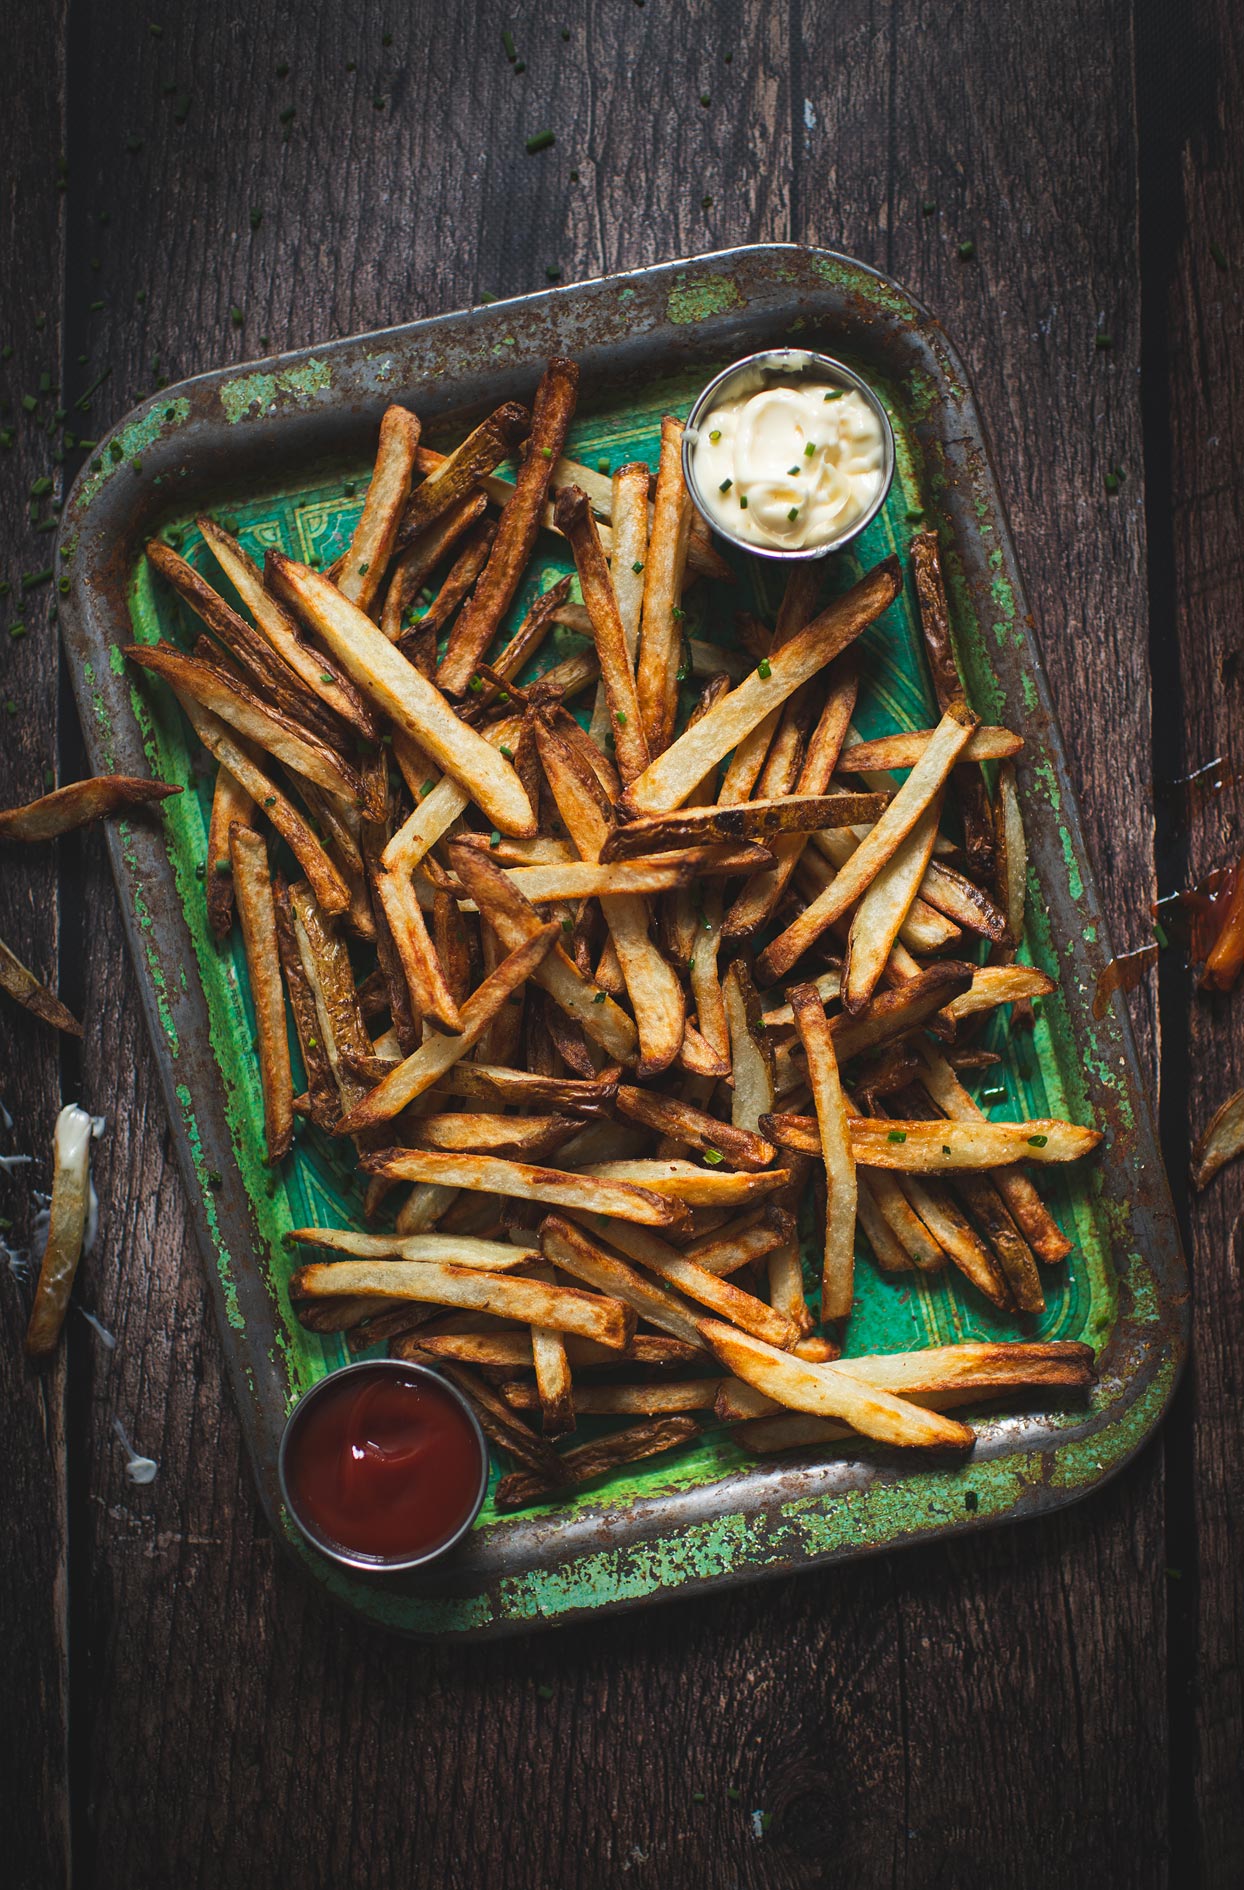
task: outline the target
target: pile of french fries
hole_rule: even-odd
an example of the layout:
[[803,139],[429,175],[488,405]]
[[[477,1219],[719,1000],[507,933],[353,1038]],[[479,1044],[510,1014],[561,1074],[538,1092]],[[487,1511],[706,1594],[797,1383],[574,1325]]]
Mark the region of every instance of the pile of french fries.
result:
[[[1049,993],[1048,977],[1016,961],[1027,867],[1012,762],[1023,739],[972,714],[956,666],[934,534],[920,533],[911,553],[940,715],[936,727],[861,742],[852,724],[861,685],[852,645],[897,596],[903,577],[892,557],[826,603],[819,562],[795,564],[775,626],[740,623],[745,658],[683,637],[687,588],[730,576],[691,505],[681,474],[681,423],[664,419],[658,469],[625,464],[609,480],[564,457],[579,376],[572,361],[551,360],[529,411],[507,402],[445,456],[424,448],[413,412],[388,409],[363,513],[339,563],[323,572],[270,550],[263,571],[217,522],[200,520],[211,574],[155,541],[148,557],[204,626],[191,649],[132,645],[125,653],[172,690],[217,766],[204,893],[219,937],[239,922],[252,987],[270,1162],[287,1156],[300,1120],[354,1144],[367,1185],[364,1227],[298,1229],[292,1240],[324,1254],[293,1273],[290,1295],[305,1326],[438,1365],[469,1393],[486,1432],[514,1465],[497,1492],[501,1508],[538,1501],[694,1437],[708,1411],[755,1452],[864,1436],[894,1445],[966,1449],[974,1432],[944,1409],[1019,1387],[1084,1387],[1092,1353],[1081,1345],[1000,1343],[845,1359],[860,1237],[887,1278],[956,1268],[999,1311],[1041,1312],[1041,1271],[1070,1250],[1031,1173],[1087,1154],[1100,1137],[1068,1121],[988,1121],[961,1080],[995,1061],[973,1035],[984,1014]],[[575,563],[510,629],[511,607],[546,534],[560,534]],[[556,624],[583,633],[583,650],[521,685]],[[797,1222],[806,1198],[821,1228],[820,1292],[804,1278]],[[626,1420],[615,1433],[557,1450],[581,1414]],[[306,1078],[296,1094],[288,1017]],[[963,841],[942,825],[954,804]]]

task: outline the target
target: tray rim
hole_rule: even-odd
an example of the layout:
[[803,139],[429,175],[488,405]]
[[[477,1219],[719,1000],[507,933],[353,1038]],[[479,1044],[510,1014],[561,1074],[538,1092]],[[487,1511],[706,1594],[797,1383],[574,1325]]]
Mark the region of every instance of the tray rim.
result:
[[[172,878],[158,825],[124,821],[106,836],[124,924],[260,1496],[274,1533],[320,1586],[363,1617],[424,1637],[480,1638],[551,1625],[602,1609],[629,1608],[989,1526],[1064,1506],[1119,1472],[1152,1434],[1171,1399],[1186,1356],[1189,1313],[1179,1233],[1123,1000],[1117,995],[1097,1029],[1120,1055],[1133,1151],[1145,1171],[1152,1199],[1127,1203],[1157,1243],[1146,1264],[1161,1333],[1118,1315],[1106,1352],[1124,1330],[1133,1368],[1117,1378],[1121,1394],[1077,1423],[1057,1430],[1013,1418],[984,1421],[972,1464],[1031,1463],[996,1508],[800,1552],[800,1529],[781,1528],[803,1504],[829,1504],[921,1479],[870,1452],[808,1464],[801,1455],[760,1463],[697,1490],[644,1498],[621,1513],[591,1509],[572,1518],[571,1538],[588,1532],[650,1559],[728,1516],[758,1519],[772,1541],[740,1564],[616,1587],[598,1600],[576,1601],[568,1579],[553,1610],[481,1615],[479,1597],[519,1578],[496,1549],[512,1524],[477,1532],[474,1565],[404,1592],[334,1570],[306,1548],[281,1511],[269,1449],[271,1399],[284,1396],[279,1342],[257,1350],[246,1328],[273,1334],[272,1295],[258,1266],[234,1266],[225,1230],[262,1245],[237,1173],[224,1112],[195,1109],[196,1063],[219,1075],[206,1043],[206,1011],[179,904],[153,913],[144,894],[148,879]],[[746,330],[749,304],[736,279],[767,271],[777,284],[815,275],[806,291],[837,299],[864,323],[894,323],[959,413],[962,436],[943,445],[964,455],[966,477],[985,495],[1037,700],[1060,803],[1059,825],[1082,888],[1077,902],[1102,962],[1110,948],[1041,658],[983,428],[959,357],[935,319],[892,278],[838,252],[797,244],[756,244],[666,262],[197,374],[140,403],[111,430],[76,480],[64,510],[57,546],[69,550],[70,591],[59,607],[61,630],[92,768],[116,766],[119,745],[129,772],[150,772],[125,682],[106,661],[139,540],[175,510],[187,450],[236,492],[236,464],[279,470],[299,435],[330,434],[329,459],[339,459],[345,439],[365,435],[392,391],[390,351],[481,340],[513,323],[530,331],[503,366],[524,373],[552,344],[558,317],[598,308],[603,298],[666,288],[666,322],[694,327],[699,350],[720,352],[732,326]],[[553,1517],[530,1521],[522,1539],[539,1551],[522,1576],[537,1587],[560,1572]],[[1059,1482],[1053,1471],[1089,1442],[1103,1454],[1093,1473]],[[620,358],[660,345],[650,328],[615,344]],[[475,371],[481,397],[497,370],[486,363]],[[172,504],[154,494],[155,476],[171,480]],[[126,479],[140,453],[151,480]],[[332,384],[355,372],[349,402]],[[180,990],[164,973],[164,965],[181,964]],[[218,1204],[208,1177],[227,1178]]]

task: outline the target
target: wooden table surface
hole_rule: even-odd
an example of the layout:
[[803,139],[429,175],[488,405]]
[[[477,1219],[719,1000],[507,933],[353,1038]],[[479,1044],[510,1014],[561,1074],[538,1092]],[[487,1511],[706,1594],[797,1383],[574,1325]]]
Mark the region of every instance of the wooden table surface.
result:
[[[1244,1169],[1187,1202],[1187,1131],[1244,1079],[1241,997],[1205,1000],[1172,949],[1131,999],[1195,1277],[1195,1362],[1164,1430],[1109,1488],[1041,1523],[499,1645],[453,1650],[397,1643],[332,1612],[283,1562],[259,1513],[229,1395],[101,844],[90,836],[3,859],[0,930],[88,1022],[81,1048],[5,1008],[0,1018],[0,1091],[35,1167],[0,1183],[20,1243],[60,1100],[80,1097],[109,1120],[98,1163],[103,1228],[80,1294],[118,1340],[110,1354],[77,1314],[55,1368],[33,1377],[19,1355],[27,1292],[0,1266],[0,1392],[8,1443],[0,1521],[5,1673],[0,1728],[3,1879],[14,1886],[451,1887],[741,1886],[1238,1886],[1244,1879],[1243,1297],[1238,1232]],[[1221,755],[1238,764],[1244,645],[1244,155],[1240,17],[1231,2],[892,0],[583,0],[302,6],[30,0],[8,15],[0,512],[7,611],[28,633],[5,640],[3,799],[23,800],[81,768],[80,741],[50,622],[55,585],[20,586],[49,561],[27,495],[55,463],[57,387],[70,430],[98,435],[163,377],[455,308],[473,300],[749,241],[797,238],[842,249],[892,272],[938,313],[964,353],[991,434],[1118,951],[1151,939],[1151,900],[1239,852],[1240,790],[1193,798],[1167,784]],[[128,1483],[114,1418],[160,1466],[149,1489]],[[556,148],[530,158],[524,138],[548,125]]]

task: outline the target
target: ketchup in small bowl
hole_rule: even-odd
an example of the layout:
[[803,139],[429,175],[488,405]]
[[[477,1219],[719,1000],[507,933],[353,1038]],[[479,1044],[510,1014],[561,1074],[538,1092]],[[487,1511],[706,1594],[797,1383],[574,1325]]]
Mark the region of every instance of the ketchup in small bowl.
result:
[[332,1373],[305,1393],[286,1422],[278,1464],[282,1495],[294,1520],[317,1549],[346,1566],[391,1570],[415,1568],[444,1553],[470,1528],[483,1501],[488,1479],[488,1451],[473,1410],[454,1386],[426,1367],[395,1360],[361,1362]]

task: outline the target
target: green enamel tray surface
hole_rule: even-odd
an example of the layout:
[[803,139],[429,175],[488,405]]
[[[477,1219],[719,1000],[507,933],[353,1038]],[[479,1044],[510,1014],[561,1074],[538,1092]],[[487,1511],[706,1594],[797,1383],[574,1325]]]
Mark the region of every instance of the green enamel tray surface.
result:
[[[1131,1385],[1126,1422],[1087,1425],[1084,1404],[984,1419],[981,1445],[969,1465],[896,1464],[882,1453],[837,1453],[869,1465],[864,1487],[815,1487],[789,1501],[790,1459],[752,1460],[710,1416],[695,1443],[515,1518],[498,1516],[489,1493],[469,1549],[488,1579],[433,1578],[399,1587],[352,1577],[321,1562],[279,1518],[294,1551],[349,1605],[408,1631],[481,1632],[652,1597],[681,1585],[773,1571],[942,1527],[959,1527],[1016,1512],[1034,1476],[1059,1501],[1096,1480],[1138,1444],[1170,1395],[1179,1347],[1165,1343],[1160,1370],[1135,1370],[1152,1333],[1120,1342],[1119,1251],[1134,1240],[1101,1161],[1035,1171],[1042,1194],[1074,1245],[1067,1264],[1041,1270],[1048,1304],[1041,1317],[999,1316],[957,1271],[883,1277],[862,1241],[846,1349],[853,1354],[913,1349],[966,1339],[1085,1339],[1107,1365],[1095,1405]],[[248,1323],[237,1281],[245,1268],[268,1283],[272,1312],[267,1362],[283,1386],[282,1410],[260,1397],[270,1447],[293,1399],[349,1357],[343,1337],[307,1333],[292,1315],[285,1286],[304,1254],[284,1244],[292,1226],[361,1225],[362,1197],[351,1149],[302,1124],[291,1157],[274,1173],[262,1163],[263,1113],[247,975],[238,930],[221,946],[206,926],[205,881],[212,773],[170,691],[123,662],[115,636],[107,661],[125,690],[152,773],[185,789],[160,810],[179,906],[192,946],[233,1155],[255,1234],[242,1254],[221,1238],[216,1208],[235,1182],[200,1149],[192,1153],[225,1319],[244,1342]],[[896,478],[884,510],[848,552],[826,562],[825,595],[841,590],[888,553],[900,553],[905,590],[860,644],[862,680],[856,726],[865,738],[936,721],[906,553],[918,521],[944,524],[945,463],[927,450],[909,380],[893,380],[842,340],[835,351],[869,378],[887,402],[899,450]],[[1012,1028],[1008,1010],[993,1015],[981,1040],[1003,1060],[973,1085],[1006,1093],[982,1104],[996,1119],[1062,1115],[1112,1131],[1100,1097],[1120,1056],[1109,1032],[1086,1044],[1083,982],[1071,1007],[1063,990],[1037,1003],[1035,1029]],[[269,546],[326,568],[346,546],[363,502],[369,464],[348,459],[313,485],[281,485],[217,507],[257,560]],[[567,452],[602,471],[636,458],[655,466],[663,412],[685,413],[707,377],[742,350],[735,346],[670,373],[665,361],[619,390],[586,382]],[[1016,720],[990,647],[1022,637],[1001,544],[992,563],[987,622],[961,559],[948,559],[956,638],[974,706],[986,721]],[[774,564],[737,555],[735,586],[700,582],[688,596],[688,638],[734,649],[734,612],[748,608],[772,623],[784,575]],[[133,640],[191,646],[198,622],[141,558],[130,560],[124,589]],[[1064,912],[1031,868],[1024,958],[1064,981],[1084,937],[1063,938]],[[533,598],[574,568],[559,540],[546,533],[507,623],[512,629]],[[603,1546],[559,1562],[556,1535],[592,1541],[602,1513],[636,1519],[636,1541],[626,1557]],[[165,535],[215,584],[221,577],[193,522],[198,498],[188,512],[164,511]],[[740,1477],[752,1495],[742,1514],[695,1513],[696,1494]],[[1038,754],[1026,780],[1029,825],[1048,819],[1055,778],[1042,782]],[[520,682],[584,645],[571,631],[556,631]],[[157,955],[148,949],[148,972],[166,1040],[172,1025]],[[815,1296],[818,1230],[803,1226],[806,1283]],[[671,1533],[661,1523],[679,1493],[692,1504]],[[1069,842],[1063,849],[1073,898],[1083,872]],[[1143,1308],[1131,1278],[1126,1293],[1129,1333]],[[194,1097],[177,1090],[185,1120],[194,1122]],[[515,1559],[506,1542],[518,1530],[524,1551]],[[608,1426],[581,1424],[580,1439]]]

